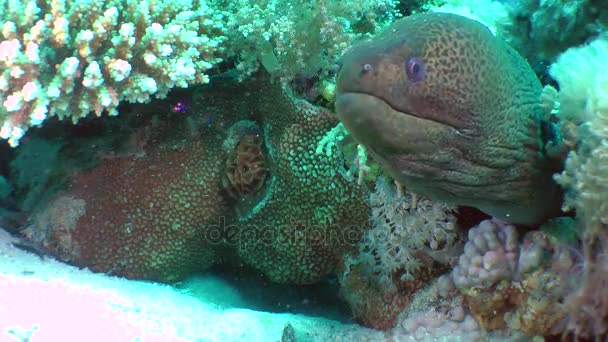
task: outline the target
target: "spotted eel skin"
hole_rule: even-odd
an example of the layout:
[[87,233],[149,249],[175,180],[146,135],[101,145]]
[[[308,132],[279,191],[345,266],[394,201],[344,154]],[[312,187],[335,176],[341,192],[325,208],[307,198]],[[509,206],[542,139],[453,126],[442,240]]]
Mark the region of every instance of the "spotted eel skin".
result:
[[458,15],[443,13],[425,13],[410,16],[395,22],[379,35],[354,47],[344,55],[337,82],[336,110],[339,118],[352,135],[391,176],[415,193],[459,205],[475,207],[492,216],[519,224],[536,224],[559,212],[561,193],[551,176],[561,168],[561,163],[551,158],[544,148],[547,142],[542,120],[544,112],[540,105],[541,85],[528,63],[514,50],[480,23]]

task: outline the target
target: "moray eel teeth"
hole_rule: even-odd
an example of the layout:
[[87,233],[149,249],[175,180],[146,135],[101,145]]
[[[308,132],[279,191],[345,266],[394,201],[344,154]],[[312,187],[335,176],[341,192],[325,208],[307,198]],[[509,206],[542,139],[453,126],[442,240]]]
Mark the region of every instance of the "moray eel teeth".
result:
[[546,156],[542,120],[543,110],[540,104],[541,85],[526,61],[480,23],[454,14],[426,13],[411,16],[395,22],[381,34],[368,41],[356,45],[344,55],[337,82],[336,110],[339,118],[355,139],[366,147],[374,158],[393,177],[413,191],[430,198],[475,207],[493,216],[516,223],[535,224],[560,212],[561,192],[551,177],[562,165]]

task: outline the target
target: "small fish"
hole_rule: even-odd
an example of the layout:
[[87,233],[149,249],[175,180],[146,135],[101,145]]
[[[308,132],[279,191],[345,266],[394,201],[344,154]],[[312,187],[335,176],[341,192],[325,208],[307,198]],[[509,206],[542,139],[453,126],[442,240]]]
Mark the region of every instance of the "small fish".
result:
[[172,107],[172,111],[176,113],[186,113],[190,108],[188,101],[184,100],[178,100],[180,101],[175,102]]

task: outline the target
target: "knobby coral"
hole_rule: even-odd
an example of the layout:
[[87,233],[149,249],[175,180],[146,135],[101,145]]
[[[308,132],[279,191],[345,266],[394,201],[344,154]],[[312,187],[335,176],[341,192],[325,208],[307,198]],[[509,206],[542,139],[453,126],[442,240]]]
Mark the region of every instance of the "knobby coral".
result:
[[277,82],[271,82],[263,72],[250,80],[239,83],[228,80],[219,80],[211,86],[204,86],[195,96],[194,107],[204,108],[204,113],[225,122],[229,130],[224,132],[226,153],[232,153],[241,139],[238,130],[258,131],[263,142],[261,148],[266,155],[268,174],[260,190],[235,204],[236,209],[235,222],[226,222],[234,233],[228,242],[235,247],[240,261],[257,269],[273,281],[282,283],[303,284],[313,283],[338,270],[346,253],[355,249],[357,243],[368,226],[369,208],[365,189],[357,185],[356,179],[346,170],[342,153],[339,147],[341,136],[332,136],[331,131],[338,123],[334,115],[328,110],[295,98]]
[[465,246],[464,253],[459,259],[458,265],[453,269],[454,284],[460,289],[466,290],[474,288],[489,288],[502,280],[511,280],[517,269],[517,262],[519,254],[518,235],[515,227],[499,220],[494,219],[481,222],[478,226],[469,230],[469,239]]
[[447,297],[451,287],[457,288],[462,295],[466,306],[484,329],[489,330],[509,328],[533,335],[552,335],[563,331],[563,324],[566,313],[565,307],[562,303],[571,283],[568,279],[572,275],[571,271],[565,272],[559,270],[571,262],[571,255],[563,253],[573,249],[571,247],[559,246],[542,231],[529,231],[520,243],[518,232],[514,226],[496,219],[483,221],[469,231],[469,239],[465,246],[465,252],[460,258],[458,264],[449,275],[439,278],[441,296]]
[[220,160],[219,145],[196,139],[178,148],[156,147],[147,149],[145,155],[116,157],[105,159],[96,168],[75,174],[68,190],[60,194],[38,213],[33,225],[26,232],[29,238],[38,243],[60,259],[96,271],[137,279],[148,279],[167,282],[176,281],[198,270],[204,270],[215,262],[214,242],[207,234],[218,221],[223,209],[219,194]]

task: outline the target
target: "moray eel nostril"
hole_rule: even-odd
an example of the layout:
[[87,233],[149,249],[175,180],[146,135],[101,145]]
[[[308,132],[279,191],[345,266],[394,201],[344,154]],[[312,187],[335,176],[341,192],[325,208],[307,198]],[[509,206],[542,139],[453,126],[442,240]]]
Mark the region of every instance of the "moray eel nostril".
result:
[[491,215],[516,223],[534,224],[560,212],[561,193],[551,176],[561,168],[561,163],[544,155],[543,110],[540,105],[541,85],[528,63],[503,41],[478,22],[457,15],[444,13],[426,13],[411,16],[395,22],[381,34],[352,48],[343,58],[337,86],[336,109],[339,118],[357,141],[367,147],[375,159],[396,179],[421,195],[461,205],[473,206]]

